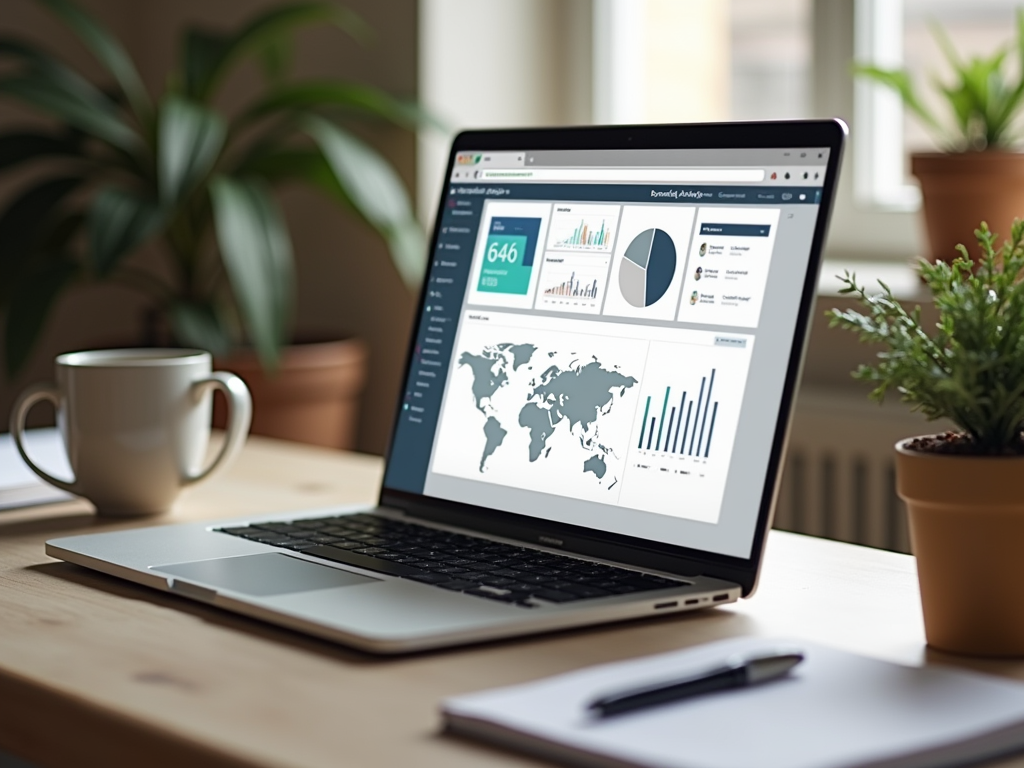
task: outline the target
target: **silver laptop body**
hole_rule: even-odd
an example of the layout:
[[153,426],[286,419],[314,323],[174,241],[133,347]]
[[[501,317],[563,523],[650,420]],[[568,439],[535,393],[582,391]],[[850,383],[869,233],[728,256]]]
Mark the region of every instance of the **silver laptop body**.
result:
[[431,244],[432,254],[408,357],[379,503],[372,509],[326,509],[63,538],[46,543],[49,556],[375,653],[400,653],[714,606],[752,595],[771,518],[846,129],[838,120],[789,122],[467,132],[454,140]]

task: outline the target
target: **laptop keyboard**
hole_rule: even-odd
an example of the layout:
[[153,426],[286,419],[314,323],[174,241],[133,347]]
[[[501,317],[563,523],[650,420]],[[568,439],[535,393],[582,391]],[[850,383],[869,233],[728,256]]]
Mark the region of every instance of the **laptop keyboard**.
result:
[[441,530],[367,514],[358,514],[333,517],[222,528],[218,531],[324,559],[526,608],[536,607],[534,600],[561,603],[682,586],[689,582],[659,577],[630,570]]

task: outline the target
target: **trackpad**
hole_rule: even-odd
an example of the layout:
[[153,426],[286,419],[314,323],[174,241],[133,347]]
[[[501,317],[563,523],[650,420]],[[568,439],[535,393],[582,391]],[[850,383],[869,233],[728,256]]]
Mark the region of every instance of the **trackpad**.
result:
[[269,596],[373,583],[377,580],[328,566],[314,563],[278,553],[263,554],[154,566],[151,569],[217,589],[223,589],[253,596]]

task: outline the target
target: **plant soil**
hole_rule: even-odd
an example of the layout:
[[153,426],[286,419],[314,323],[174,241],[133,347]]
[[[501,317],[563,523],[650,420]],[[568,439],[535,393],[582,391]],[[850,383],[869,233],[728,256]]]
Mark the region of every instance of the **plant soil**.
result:
[[981,451],[969,434],[948,431],[944,433],[914,438],[905,444],[906,449],[926,453],[953,455],[996,456],[1019,456],[1024,455],[1024,440],[1019,438],[1015,443],[997,450]]

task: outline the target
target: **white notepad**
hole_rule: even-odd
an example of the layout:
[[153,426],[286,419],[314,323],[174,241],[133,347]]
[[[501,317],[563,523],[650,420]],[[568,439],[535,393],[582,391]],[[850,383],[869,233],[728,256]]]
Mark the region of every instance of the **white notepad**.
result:
[[[443,702],[445,722],[449,731],[557,760],[590,766],[643,766],[671,768],[850,768],[861,766],[893,768],[935,767],[962,765],[1024,749],[1024,684],[939,666],[907,667],[800,641],[736,638],[660,655],[594,667],[532,683],[456,697]],[[720,692],[602,720],[589,717],[585,706],[602,695],[696,673],[723,661],[729,654],[771,650],[780,647],[799,648],[807,658],[784,679],[762,685]]]
[[[19,455],[10,434],[0,434],[0,510],[11,509],[55,502],[73,498],[70,494],[44,482],[28,468]],[[38,465],[58,478],[70,478],[72,474],[59,431],[53,428],[25,430],[24,444],[28,453]]]

